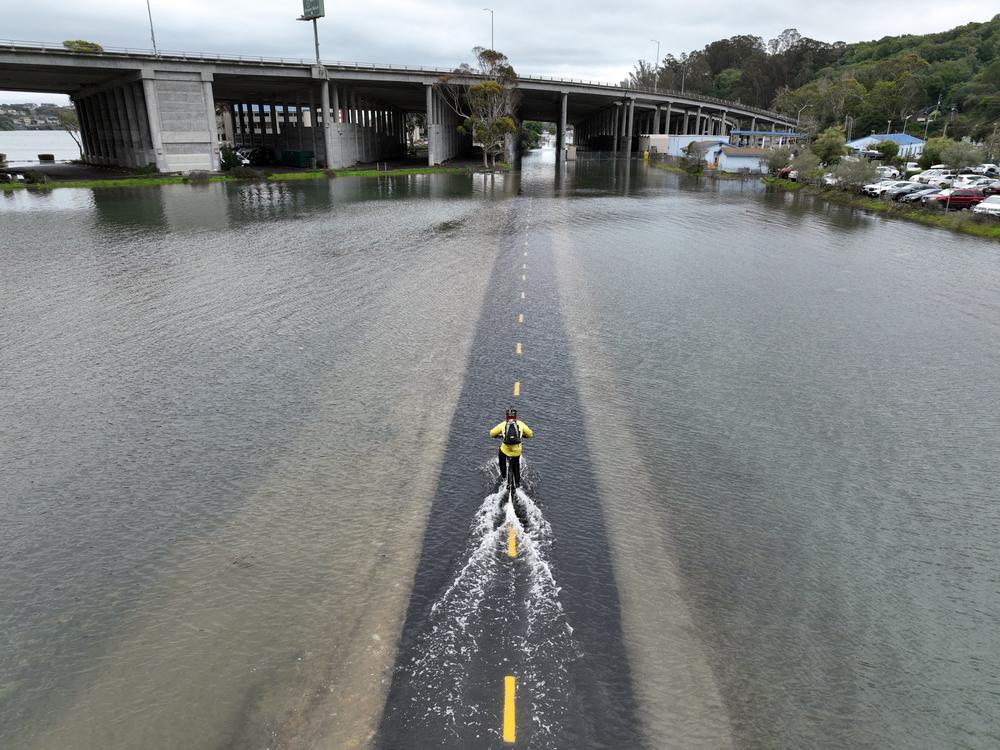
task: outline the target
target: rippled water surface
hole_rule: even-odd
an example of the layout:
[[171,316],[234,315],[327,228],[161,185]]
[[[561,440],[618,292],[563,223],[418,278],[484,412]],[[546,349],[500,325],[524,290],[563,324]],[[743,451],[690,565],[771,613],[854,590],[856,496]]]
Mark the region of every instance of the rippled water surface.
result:
[[[493,179],[463,175],[0,194],[0,747],[393,747],[412,714],[430,737],[427,717],[461,717],[476,732],[442,731],[440,746],[499,746],[499,701],[475,681],[508,636],[486,626],[523,609],[523,629],[511,628],[524,685],[522,746],[557,749],[570,731],[576,747],[994,747],[1000,744],[1000,571],[997,459],[1000,448],[1000,246],[734,183],[706,184],[632,164],[578,163],[561,172],[544,156],[532,156],[522,173]],[[484,433],[501,418],[517,379],[522,416],[538,433],[526,447],[530,519],[516,563],[506,563],[493,513],[493,444]]]

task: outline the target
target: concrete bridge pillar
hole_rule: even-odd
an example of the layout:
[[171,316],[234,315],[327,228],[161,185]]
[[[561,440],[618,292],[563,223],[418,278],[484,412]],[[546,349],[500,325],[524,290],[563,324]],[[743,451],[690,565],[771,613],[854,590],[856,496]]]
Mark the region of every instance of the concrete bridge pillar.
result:
[[567,118],[568,100],[568,93],[564,92],[560,96],[561,105],[560,106],[560,117],[557,128],[557,162],[561,162],[565,161],[567,144],[566,143]]
[[209,141],[209,155],[211,167],[211,171],[220,171],[219,141],[218,139],[217,122],[213,89],[213,73],[202,73],[202,87],[205,104]]
[[438,163],[436,159],[437,155],[436,143],[438,128],[436,121],[435,92],[432,84],[427,84],[425,88],[426,94],[426,135],[428,151],[428,165],[433,166]]
[[634,130],[634,111],[635,99],[631,97],[628,101],[628,111],[627,132],[625,148],[626,157],[630,158],[632,151],[632,138]]
[[659,135],[660,131],[660,118],[661,114],[659,105],[657,105],[654,111],[653,115],[652,130],[652,134]]
[[670,133],[671,107],[671,103],[668,102],[666,106],[664,122],[664,128],[663,130],[664,134],[669,135]]
[[613,150],[617,156],[620,149],[620,123],[624,110],[624,108],[620,102],[615,102],[615,105],[618,109],[613,110],[612,115],[612,130]]
[[160,121],[159,104],[152,71],[143,70],[142,77],[143,90],[146,106],[147,121],[153,146],[155,164],[160,171],[169,171],[164,152],[164,147]]

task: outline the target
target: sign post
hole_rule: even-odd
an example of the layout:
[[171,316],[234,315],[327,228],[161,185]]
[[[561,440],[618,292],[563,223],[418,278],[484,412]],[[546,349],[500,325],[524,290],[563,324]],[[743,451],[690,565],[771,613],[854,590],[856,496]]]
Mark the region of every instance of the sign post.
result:
[[319,49],[317,19],[325,16],[324,0],[303,0],[303,15],[297,19],[303,21],[312,21],[314,33],[314,39],[317,66],[321,64]]

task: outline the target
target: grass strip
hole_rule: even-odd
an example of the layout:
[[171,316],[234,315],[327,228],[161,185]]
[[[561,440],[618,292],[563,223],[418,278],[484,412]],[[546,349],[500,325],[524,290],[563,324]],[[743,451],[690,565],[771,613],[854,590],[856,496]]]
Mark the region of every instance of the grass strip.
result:
[[[146,177],[124,178],[80,181],[53,181],[45,183],[28,183],[22,182],[0,183],[0,190],[9,191],[24,189],[33,190],[49,190],[57,188],[112,188],[154,186],[185,183],[196,184],[203,181],[196,180],[191,181],[179,176],[169,177]],[[235,178],[223,175],[214,175],[208,178],[208,182],[225,182],[234,180]]]
[[476,170],[470,166],[440,166],[432,167],[428,166],[385,170],[363,169],[347,169],[328,171],[322,170],[286,173],[275,173],[267,176],[267,180],[280,181],[289,181],[327,178],[332,175],[339,176],[351,176],[370,177],[431,174],[441,173],[456,174],[469,174]]

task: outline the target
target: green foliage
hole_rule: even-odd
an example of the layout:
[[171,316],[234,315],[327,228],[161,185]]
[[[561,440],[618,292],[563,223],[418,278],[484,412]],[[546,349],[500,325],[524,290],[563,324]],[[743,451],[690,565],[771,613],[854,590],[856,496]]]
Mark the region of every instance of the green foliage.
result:
[[544,124],[536,121],[522,121],[519,135],[521,148],[527,150],[538,148],[540,144],[541,135],[544,131]]
[[742,35],[710,43],[702,49],[678,55],[668,54],[659,63],[639,60],[625,84],[629,86],[678,90],[722,97],[761,107],[771,107],[793,118],[802,110],[803,125],[818,130],[844,123],[847,117],[853,118],[852,133],[882,132],[890,120],[899,129],[905,121],[911,128],[934,109],[940,96],[943,112],[955,114],[931,120],[931,134],[942,134],[947,122],[949,136],[983,139],[991,133],[1000,111],[1000,14],[985,23],[970,23],[938,34],[906,35],[847,45],[840,43],[829,44],[803,37],[791,28],[766,43],[761,37]]
[[774,148],[769,150],[764,157],[764,161],[768,168],[770,174],[775,174],[780,170],[788,165],[791,158],[791,152],[789,148]]
[[138,175],[149,175],[158,174],[159,170],[155,163],[151,162],[146,165],[134,169],[134,173]]
[[897,158],[899,151],[899,146],[895,142],[886,140],[878,143],[873,148],[882,155],[884,162],[889,163]]
[[33,170],[24,172],[25,183],[30,184],[45,184],[51,182],[50,178],[43,172]]
[[692,140],[684,149],[684,155],[682,158],[682,166],[686,172],[693,174],[702,173],[705,163],[706,145],[700,141]]
[[62,43],[64,48],[70,51],[88,53],[103,53],[103,47],[99,44],[84,40],[67,40]]
[[813,151],[823,164],[829,165],[836,164],[844,153],[845,147],[845,137],[841,128],[835,126],[828,128],[819,134],[814,140],[811,147]]
[[942,160],[942,150],[950,144],[953,143],[952,139],[941,137],[931,137],[926,143],[923,151],[918,163],[922,169],[926,169],[937,163],[944,163]]
[[959,170],[973,166],[982,162],[984,154],[982,150],[973,144],[966,141],[952,141],[941,149],[941,157],[944,162],[954,169]]
[[15,130],[15,126],[13,121],[10,116],[6,115],[0,115],[0,131],[8,131]]
[[240,164],[240,160],[238,159],[234,148],[228,145],[224,145],[220,150],[220,167],[222,171],[229,171],[231,170]]
[[834,168],[832,173],[841,187],[855,189],[875,181],[878,175],[876,165],[866,159],[849,158],[841,160]]
[[798,172],[798,179],[804,181],[813,180],[820,176],[823,172],[820,158],[814,153],[808,149],[804,149],[791,160],[791,167]]

